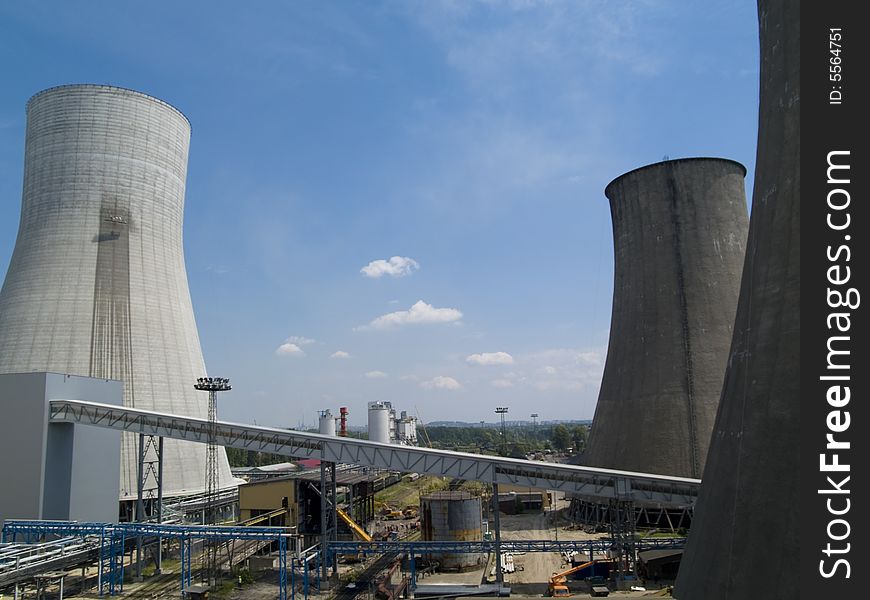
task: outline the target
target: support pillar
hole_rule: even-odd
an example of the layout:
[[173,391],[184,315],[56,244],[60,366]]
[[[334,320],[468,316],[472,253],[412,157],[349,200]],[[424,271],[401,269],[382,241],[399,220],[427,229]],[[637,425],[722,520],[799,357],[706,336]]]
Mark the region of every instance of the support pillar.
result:
[[[163,518],[163,459],[164,439],[161,435],[158,440],[158,466],[157,497],[157,520],[158,524],[162,524]],[[156,574],[162,574],[162,552],[163,546],[162,537],[158,537],[158,546],[156,562]]]
[[[329,522],[328,515],[328,505],[327,492],[328,494],[326,475],[327,463],[321,460],[320,467],[320,497],[321,501],[320,528],[321,553],[325,559],[325,554],[328,541],[328,526]],[[323,570],[320,575],[324,581],[328,578],[328,564],[326,560],[321,560],[318,568]]]
[[499,495],[498,483],[492,483],[492,504],[494,516],[495,563],[496,579],[496,583],[501,587],[504,583],[504,577],[501,566],[501,546],[500,523],[500,514],[498,497]]
[[303,560],[303,585],[304,599],[308,600],[309,596],[309,569],[308,565],[309,557],[305,557]]
[[408,597],[412,600],[414,597],[414,591],[417,585],[416,580],[416,570],[415,553],[415,549],[412,547],[410,550],[409,557],[410,579],[408,587]]
[[[329,534],[327,538],[327,547],[331,541],[337,540],[337,521],[338,517],[337,494],[337,479],[336,464],[331,462],[331,480],[330,484],[331,498],[331,510],[330,514],[331,520]],[[331,557],[327,555],[324,556],[325,563],[327,558],[332,558],[327,562],[331,563],[333,576],[337,576],[337,553],[331,553]]]
[[[135,518],[136,522],[141,522],[145,520],[144,507],[144,500],[143,496],[144,488],[145,471],[144,467],[145,455],[145,435],[141,432],[138,437],[137,483],[137,496]],[[141,580],[142,539],[142,535],[137,535],[136,542],[136,568],[135,575],[137,580]]]

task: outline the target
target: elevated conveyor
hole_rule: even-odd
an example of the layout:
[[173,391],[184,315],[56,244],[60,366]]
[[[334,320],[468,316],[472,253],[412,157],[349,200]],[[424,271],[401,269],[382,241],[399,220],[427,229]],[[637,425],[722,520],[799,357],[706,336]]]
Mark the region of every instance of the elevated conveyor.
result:
[[[298,458],[319,459],[326,462],[353,464],[402,472],[411,472],[498,484],[553,490],[605,499],[652,502],[667,506],[692,506],[702,480],[599,468],[479,455],[426,448],[396,445],[251,425],[219,421],[215,424],[216,444],[228,447],[272,453]],[[208,443],[210,430],[208,420],[86,401],[57,399],[50,401],[49,421],[71,423],[204,443]]]

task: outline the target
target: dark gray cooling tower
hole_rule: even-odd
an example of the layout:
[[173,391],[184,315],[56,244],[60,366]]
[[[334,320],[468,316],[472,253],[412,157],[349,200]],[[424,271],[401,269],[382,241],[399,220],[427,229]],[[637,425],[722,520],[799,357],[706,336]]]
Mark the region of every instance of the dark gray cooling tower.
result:
[[799,9],[790,3],[780,0],[759,2],[761,73],[759,136],[751,225],[733,342],[721,402],[692,529],[677,580],[675,597],[685,600],[707,600],[759,598],[799,598],[799,569],[800,524],[797,498],[799,473],[800,249],[800,37]]
[[[28,101],[23,194],[18,236],[0,296],[0,373],[48,371],[124,381],[123,402],[128,407],[207,418],[208,394],[194,390],[195,379],[206,374],[189,293],[182,244],[182,224],[190,126],[185,116],[167,103],[139,92],[102,85],[73,85],[44,90]],[[166,439],[164,450],[164,495],[195,495],[205,488],[206,452],[203,444]],[[123,435],[120,481],[122,499],[137,496],[137,435]],[[235,486],[223,448],[218,449],[220,487]]]
[[582,459],[586,465],[699,478],[703,468],[722,385],[736,308],[748,223],[744,186],[745,168],[734,161],[712,158],[692,158],[658,163],[629,172],[610,183],[605,191],[611,205],[615,255],[615,275],[612,320],[607,358],[587,452]]

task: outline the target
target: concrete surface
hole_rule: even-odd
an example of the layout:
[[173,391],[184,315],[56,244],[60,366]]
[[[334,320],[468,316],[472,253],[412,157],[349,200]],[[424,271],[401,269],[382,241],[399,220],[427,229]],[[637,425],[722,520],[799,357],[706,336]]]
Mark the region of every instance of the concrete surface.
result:
[[744,186],[745,168],[735,161],[713,158],[690,158],[662,162],[642,167],[618,177],[605,188],[612,214],[615,262],[613,307],[608,352],[588,447],[580,459],[584,465],[696,478],[701,476],[721,391],[733,327],[748,228],[748,220]]
[[761,51],[759,140],[750,232],[734,334],[718,417],[689,539],[675,587],[675,597],[684,600],[716,600],[754,598],[798,598],[800,589],[800,523],[798,506],[800,398],[800,13],[795,5],[784,0],[760,0],[759,9]]

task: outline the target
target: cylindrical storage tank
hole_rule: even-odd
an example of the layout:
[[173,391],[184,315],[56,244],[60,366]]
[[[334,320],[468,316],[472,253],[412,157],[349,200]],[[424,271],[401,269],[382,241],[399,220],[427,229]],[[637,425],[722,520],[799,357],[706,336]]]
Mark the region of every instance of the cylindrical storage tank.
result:
[[[751,224],[734,333],[720,406],[691,530],[677,578],[673,597],[683,600],[734,600],[746,598],[799,598],[805,589],[802,580],[820,581],[817,574],[802,570],[802,559],[811,552],[801,552],[809,524],[818,536],[825,530],[824,524],[802,513],[801,483],[814,466],[800,460],[806,444],[823,445],[823,439],[806,440],[801,421],[801,264],[801,15],[793,3],[777,0],[761,0],[758,4],[760,39],[760,92],[758,141]],[[828,510],[842,511],[849,508],[848,496],[827,496]],[[817,555],[828,572],[839,558],[848,556],[820,550]],[[818,485],[844,485],[850,473],[836,473]],[[830,517],[827,534],[843,531],[833,525],[837,512]],[[850,539],[829,546],[849,549]],[[854,511],[841,519],[859,518]],[[847,597],[834,591],[829,597]]]
[[[47,371],[123,381],[124,406],[207,419],[209,394],[193,389],[197,379],[206,374],[188,286],[182,243],[183,212],[190,126],[184,115],[165,102],[136,91],[101,85],[69,85],[41,91],[28,101],[23,191],[18,236],[0,296],[0,373]],[[206,445],[166,438],[163,453],[163,497],[201,493],[206,485]],[[136,498],[138,434],[123,434],[120,483],[122,500]],[[235,486],[223,447],[217,448],[219,487]],[[157,487],[153,477],[146,480],[146,489]],[[155,452],[149,448],[146,461],[156,460]]]
[[404,439],[407,444],[417,444],[416,419],[412,418],[408,418],[402,421],[403,431],[403,435]]
[[336,420],[329,409],[319,412],[319,433],[323,435],[334,436],[336,435]]
[[[482,521],[481,498],[466,491],[456,490],[454,491],[443,491],[421,496],[420,520],[421,532],[421,539],[425,541],[482,541]],[[460,570],[475,568],[481,565],[484,559],[484,555],[472,553],[441,553],[429,555],[430,560],[439,561],[441,569]]]
[[368,404],[368,432],[369,440],[384,443],[390,443],[390,406],[382,402],[372,402]]
[[748,216],[744,189],[745,167],[734,161],[715,158],[688,158],[657,163],[626,173],[609,184],[605,191],[611,207],[615,253],[613,310],[607,358],[587,451],[581,459],[585,465],[697,478],[701,478],[723,381],[733,327],[748,229]]

